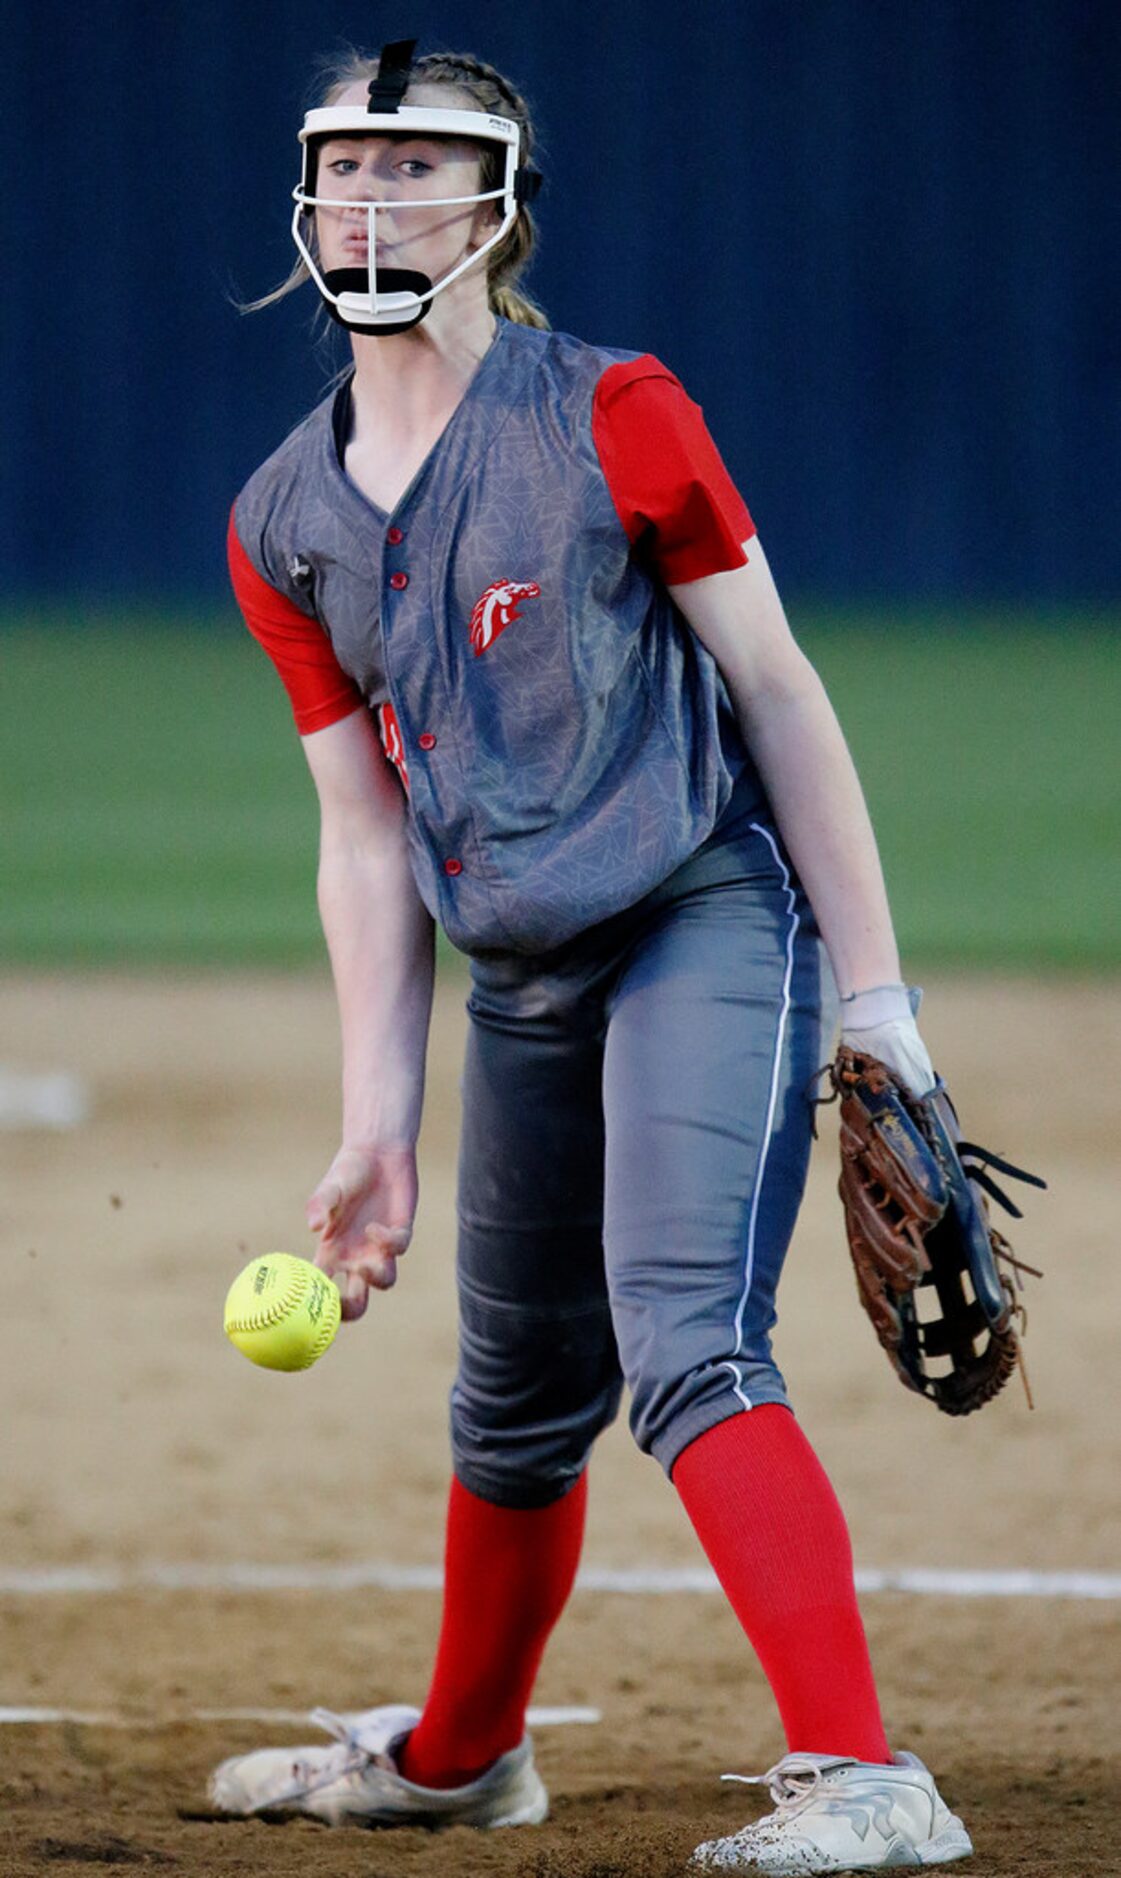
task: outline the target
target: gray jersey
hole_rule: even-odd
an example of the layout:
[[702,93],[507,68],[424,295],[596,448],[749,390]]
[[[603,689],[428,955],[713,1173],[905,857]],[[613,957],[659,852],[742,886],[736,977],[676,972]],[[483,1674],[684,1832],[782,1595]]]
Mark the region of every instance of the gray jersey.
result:
[[328,397],[249,481],[235,505],[236,532],[256,572],[327,632],[339,663],[380,718],[387,749],[408,781],[412,862],[420,893],[453,942],[467,952],[548,950],[641,898],[707,839],[736,789],[737,803],[762,797],[715,664],[694,638],[658,578],[636,557],[614,504],[592,435],[593,398],[605,368],[634,356],[504,322],[443,435],[390,517],[374,507],[345,475],[335,444]]

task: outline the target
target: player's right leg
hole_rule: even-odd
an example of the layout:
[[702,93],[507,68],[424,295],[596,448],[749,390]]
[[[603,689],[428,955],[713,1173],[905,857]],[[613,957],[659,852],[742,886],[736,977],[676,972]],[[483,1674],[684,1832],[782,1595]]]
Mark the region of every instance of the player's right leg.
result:
[[522,1739],[526,1706],[547,1640],[572,1589],[583,1533],[586,1461],[595,1436],[616,1414],[622,1385],[602,1264],[602,1018],[594,975],[580,968],[578,947],[545,969],[518,958],[475,962],[464,1082],[458,1206],[459,1367],[452,1394],[453,1480],[449,1505],[443,1619],[433,1678],[421,1723],[407,1745],[402,1765],[412,1778],[441,1786],[467,1779]]
[[522,1824],[543,1819],[548,1806],[525,1731],[525,1712],[542,1653],[573,1585],[583,1532],[586,1459],[595,1436],[617,1411],[622,1384],[602,1265],[602,1017],[595,978],[575,959],[552,974],[532,974],[526,961],[490,961],[476,968],[464,1081],[459,1193],[460,1360],[451,1400],[454,1471],[448,1510],[443,1618],[433,1678],[424,1709],[377,1709],[358,1716],[316,1715],[340,1739],[331,1747],[265,1751],[222,1764],[212,1782],[212,1798],[226,1812],[289,1811],[374,1825]]

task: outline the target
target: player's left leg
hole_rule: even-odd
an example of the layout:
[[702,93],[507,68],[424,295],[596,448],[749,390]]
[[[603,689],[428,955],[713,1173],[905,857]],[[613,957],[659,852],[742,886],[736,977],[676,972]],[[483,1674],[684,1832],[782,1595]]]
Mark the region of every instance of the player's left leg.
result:
[[791,1750],[766,1776],[777,1810],[755,1825],[697,1848],[695,1864],[705,1870],[800,1874],[939,1864],[969,1855],[970,1839],[916,1758],[887,1749],[855,1593],[848,1530],[830,1485],[789,1409],[769,1345],[777,1281],[801,1196],[811,1139],[807,1087],[823,1056],[819,1010],[820,952],[811,917],[772,829],[762,825],[700,854],[643,907],[644,922],[610,1002],[605,1068],[605,1244],[609,1289],[637,1438],[667,1468],[774,1691]]
[[829,1482],[792,1414],[770,1348],[777,1283],[802,1196],[811,1140],[809,1086],[822,1058],[821,1014],[822,956],[816,929],[772,829],[761,823],[733,843],[699,856],[648,902],[646,923],[611,999],[605,1059],[605,1253],[613,1313],[638,1442],[665,1466],[771,1683],[792,1749],[889,1760],[856,1600],[848,1531]]

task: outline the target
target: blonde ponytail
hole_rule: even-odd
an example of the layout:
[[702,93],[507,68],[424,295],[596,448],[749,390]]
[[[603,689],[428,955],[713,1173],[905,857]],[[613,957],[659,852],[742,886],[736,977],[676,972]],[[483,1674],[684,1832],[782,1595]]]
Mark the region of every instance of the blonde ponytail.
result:
[[517,324],[548,331],[550,323],[543,309],[526,295],[509,285],[496,285],[492,280],[488,285],[488,297],[491,310],[500,317]]

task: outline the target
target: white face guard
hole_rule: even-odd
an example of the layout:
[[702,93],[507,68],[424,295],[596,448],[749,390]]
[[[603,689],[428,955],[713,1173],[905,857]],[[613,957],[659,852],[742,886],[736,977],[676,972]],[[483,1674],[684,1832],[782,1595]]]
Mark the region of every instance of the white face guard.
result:
[[[349,330],[381,336],[406,331],[423,319],[434,297],[485,257],[511,228],[522,202],[533,198],[541,177],[519,165],[519,127],[514,121],[469,110],[399,107],[386,111],[351,106],[314,109],[307,114],[298,137],[304,153],[300,185],[294,190],[293,240],[331,314]],[[379,202],[330,197],[317,194],[318,151],[324,139],[370,135],[467,138],[497,144],[505,151],[504,179],[501,188],[469,196]],[[476,205],[488,202],[501,204],[500,222],[486,241],[435,284],[422,272],[377,266],[377,213]],[[310,224],[304,219],[320,207],[366,212],[367,256],[366,266],[322,271],[310,244]]]

